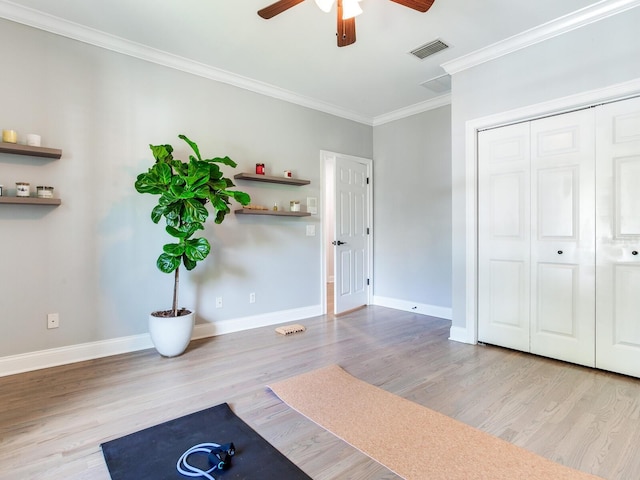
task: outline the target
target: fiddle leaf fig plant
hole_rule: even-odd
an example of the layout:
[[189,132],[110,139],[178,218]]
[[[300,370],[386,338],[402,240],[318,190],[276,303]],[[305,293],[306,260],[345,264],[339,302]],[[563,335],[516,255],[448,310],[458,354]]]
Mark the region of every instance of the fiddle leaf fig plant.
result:
[[221,224],[230,210],[230,198],[244,206],[250,202],[250,196],[246,193],[236,190],[229,190],[236,185],[224,175],[220,165],[236,168],[237,164],[227,156],[203,159],[196,143],[181,133],[178,137],[186,142],[193,151],[188,162],[174,158],[172,145],[149,145],[156,163],[147,172],[139,174],[135,183],[135,189],[140,193],[147,193],[159,196],[158,202],[151,212],[151,220],[157,224],[164,217],[167,233],[175,240],[165,244],[156,264],[158,269],[167,274],[174,273],[174,285],[172,309],[154,314],[160,316],[179,316],[178,307],[179,273],[181,264],[188,270],[194,269],[198,263],[209,255],[211,248],[209,241],[203,237],[195,237],[196,232],[204,229],[204,224],[210,215],[206,205],[210,203],[215,213],[214,223]]

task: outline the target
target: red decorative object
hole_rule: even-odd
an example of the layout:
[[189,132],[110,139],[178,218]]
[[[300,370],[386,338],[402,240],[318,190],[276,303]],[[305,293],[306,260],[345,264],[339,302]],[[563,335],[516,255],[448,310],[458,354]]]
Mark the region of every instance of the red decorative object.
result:
[[265,173],[265,167],[264,163],[256,163],[256,174],[259,174],[264,175]]

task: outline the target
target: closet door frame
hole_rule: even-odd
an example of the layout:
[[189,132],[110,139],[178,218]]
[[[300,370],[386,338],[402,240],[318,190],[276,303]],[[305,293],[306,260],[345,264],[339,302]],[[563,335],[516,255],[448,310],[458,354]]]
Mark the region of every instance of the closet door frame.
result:
[[567,112],[640,95],[640,79],[590,91],[501,113],[467,121],[465,129],[465,170],[466,174],[465,191],[465,222],[466,227],[465,244],[465,315],[466,323],[464,327],[455,325],[451,327],[450,336],[451,340],[474,344],[478,342],[478,227],[478,203],[477,199],[478,159],[477,137],[479,131],[519,122]]

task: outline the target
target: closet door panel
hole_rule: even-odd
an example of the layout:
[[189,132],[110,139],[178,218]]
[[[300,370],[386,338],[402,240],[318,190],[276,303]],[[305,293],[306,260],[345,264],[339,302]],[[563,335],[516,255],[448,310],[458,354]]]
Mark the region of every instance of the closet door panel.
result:
[[596,237],[597,247],[597,293],[596,300],[597,318],[596,367],[640,377],[640,99],[631,99],[600,106],[597,110],[598,137],[597,142],[598,165],[596,190],[598,194],[596,215],[597,221]]
[[594,190],[595,161],[594,142],[594,114],[592,110],[583,110],[531,122],[531,214],[532,218],[531,263],[531,352],[583,365],[594,366],[595,320],[594,297],[595,293]]
[[525,351],[529,351],[530,223],[529,125],[525,123],[482,132],[478,134],[479,148],[479,251],[478,278],[479,282],[478,303],[478,327],[479,341]]
[[615,193],[614,216],[613,220],[615,228],[615,238],[620,239],[628,237],[633,241],[640,233],[640,196],[637,192],[640,187],[640,155],[630,155],[630,156],[614,158],[613,163],[615,182]]
[[576,327],[579,320],[577,316],[579,309],[574,300],[579,297],[579,278],[580,272],[578,266],[539,263],[537,274],[537,310],[538,314],[537,335],[544,335],[563,336],[569,338],[576,338]]
[[579,167],[578,166],[561,167],[541,168],[537,170],[538,207],[537,224],[538,237],[545,241],[568,241],[573,244],[576,239],[579,227],[576,223],[579,219],[578,205],[579,193]]

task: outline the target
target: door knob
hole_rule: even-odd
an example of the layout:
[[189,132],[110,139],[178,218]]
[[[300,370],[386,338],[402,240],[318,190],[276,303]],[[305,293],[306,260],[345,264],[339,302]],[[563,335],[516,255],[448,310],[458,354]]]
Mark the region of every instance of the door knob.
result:
[[333,245],[337,245],[337,246],[346,244],[346,242],[344,242],[337,240],[338,241],[333,241],[332,243]]
[[557,252],[559,255],[563,254],[563,251],[562,250],[558,250]]
[[634,251],[636,250],[632,251],[632,255],[638,255],[638,251]]

